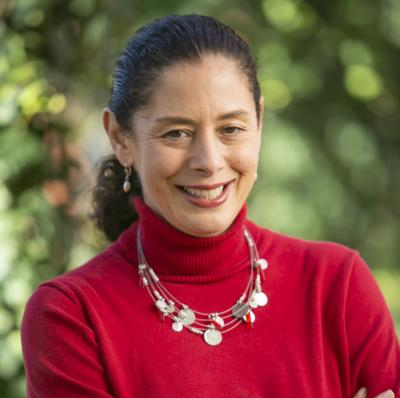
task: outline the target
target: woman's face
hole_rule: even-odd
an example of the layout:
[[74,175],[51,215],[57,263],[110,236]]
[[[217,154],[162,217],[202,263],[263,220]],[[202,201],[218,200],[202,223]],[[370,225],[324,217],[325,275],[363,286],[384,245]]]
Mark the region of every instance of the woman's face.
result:
[[[131,162],[139,174],[145,203],[175,228],[195,236],[211,236],[219,234],[228,229],[244,203],[254,183],[261,140],[262,114],[258,125],[253,96],[246,76],[236,68],[232,61],[222,56],[209,55],[204,57],[200,64],[183,63],[174,65],[161,74],[148,105],[136,112],[133,118],[133,133],[127,144],[131,156]],[[263,108],[263,99],[261,99],[261,111]]]

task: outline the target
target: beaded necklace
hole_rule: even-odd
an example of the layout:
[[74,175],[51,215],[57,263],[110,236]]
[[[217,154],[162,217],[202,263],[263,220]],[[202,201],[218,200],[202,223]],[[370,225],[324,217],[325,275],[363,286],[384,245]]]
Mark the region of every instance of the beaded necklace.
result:
[[172,320],[172,330],[176,332],[180,332],[185,328],[191,332],[198,335],[202,335],[206,343],[212,346],[216,346],[222,342],[223,334],[232,330],[245,321],[252,328],[255,321],[255,316],[254,311],[257,307],[264,306],[268,303],[268,298],[261,288],[261,284],[264,279],[264,272],[268,266],[267,260],[259,257],[256,245],[249,231],[243,226],[243,232],[249,249],[250,257],[250,272],[248,282],[243,293],[233,306],[218,312],[206,313],[194,310],[186,304],[180,301],[163,285],[153,269],[148,264],[144,255],[140,235],[140,229],[138,226],[137,235],[138,269],[140,280],[140,286],[145,287],[160,313],[162,319],[169,318]]

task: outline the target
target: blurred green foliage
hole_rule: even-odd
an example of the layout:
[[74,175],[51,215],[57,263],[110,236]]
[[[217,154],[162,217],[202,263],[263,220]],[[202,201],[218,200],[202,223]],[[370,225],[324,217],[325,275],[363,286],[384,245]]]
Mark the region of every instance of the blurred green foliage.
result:
[[169,0],[127,1],[71,0],[59,2],[47,0],[0,1],[0,397],[25,397],[25,382],[19,338],[19,327],[25,303],[37,284],[81,264],[104,246],[104,242],[87,219],[93,176],[93,163],[108,150],[100,125],[100,111],[107,102],[113,65],[125,42],[139,26],[157,17],[168,14],[202,13],[214,16],[235,28],[251,45],[257,58],[263,92],[266,98],[266,112],[259,178],[249,201],[250,217],[260,224],[285,233],[310,239],[334,240],[357,249],[372,268],[390,306],[400,332],[400,78],[400,6],[398,0],[338,0],[334,2],[290,0]]

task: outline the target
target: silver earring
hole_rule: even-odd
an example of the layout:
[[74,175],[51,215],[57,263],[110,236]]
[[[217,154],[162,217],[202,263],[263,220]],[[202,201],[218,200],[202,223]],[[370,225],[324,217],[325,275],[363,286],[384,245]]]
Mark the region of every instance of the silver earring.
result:
[[124,167],[125,175],[125,179],[123,185],[123,190],[126,194],[127,193],[131,190],[131,186],[130,177],[132,173],[132,169],[130,165],[129,168],[126,164]]
[[255,175],[255,179],[257,179],[258,175],[256,171]]

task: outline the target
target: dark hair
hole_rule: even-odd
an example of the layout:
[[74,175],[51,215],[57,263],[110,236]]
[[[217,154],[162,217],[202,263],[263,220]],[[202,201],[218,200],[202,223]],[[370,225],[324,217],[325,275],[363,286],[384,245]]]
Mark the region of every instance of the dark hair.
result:
[[[229,27],[211,17],[199,15],[172,15],[157,19],[139,29],[134,36],[130,39],[117,62],[114,74],[109,107],[114,114],[120,126],[130,135],[132,128],[132,116],[136,110],[148,104],[160,73],[177,62],[198,63],[205,54],[216,54],[225,56],[235,62],[239,70],[247,76],[256,107],[257,120],[260,116],[259,102],[260,96],[260,86],[257,78],[256,65],[246,42],[242,39]],[[93,211],[92,218],[110,241],[114,241],[138,217],[131,203],[134,196],[141,195],[140,183],[137,174],[133,174],[133,189],[127,194],[122,189],[124,178],[124,168],[112,154],[101,161],[92,199]]]

